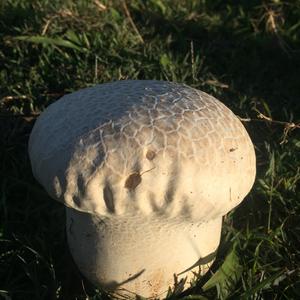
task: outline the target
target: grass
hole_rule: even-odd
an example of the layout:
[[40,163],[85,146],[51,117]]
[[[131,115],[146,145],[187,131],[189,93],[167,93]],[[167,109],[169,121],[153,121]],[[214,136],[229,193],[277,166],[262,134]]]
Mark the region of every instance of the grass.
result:
[[11,299],[103,299],[110,297],[93,288],[78,272],[70,257],[64,231],[64,208],[50,199],[32,176],[27,151],[28,136],[38,114],[64,94],[98,83],[123,79],[156,79],[182,82],[210,93],[220,99],[244,120],[245,125],[256,147],[257,161],[257,179],[253,189],[241,205],[225,217],[221,247],[213,269],[215,276],[208,275],[199,279],[193,287],[178,298],[187,299],[300,299],[300,138],[298,125],[300,120],[300,2],[284,0],[248,1],[195,1],[163,1],[159,0],[141,1],[128,1],[126,7],[119,1],[2,0],[0,4],[0,226],[0,298]]

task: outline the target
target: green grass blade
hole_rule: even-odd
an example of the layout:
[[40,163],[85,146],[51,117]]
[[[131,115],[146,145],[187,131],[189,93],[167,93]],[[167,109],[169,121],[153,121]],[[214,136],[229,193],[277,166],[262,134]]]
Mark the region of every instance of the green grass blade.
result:
[[38,44],[48,45],[61,47],[70,48],[77,51],[82,52],[84,52],[88,50],[85,48],[80,47],[76,45],[72,42],[68,40],[66,40],[60,37],[52,38],[41,36],[18,36],[14,38],[16,40],[28,42]]
[[236,283],[241,276],[242,272],[242,266],[240,265],[238,256],[234,248],[230,252],[226,257],[224,262],[222,265],[212,277],[206,282],[202,288],[205,292],[206,291],[214,287],[216,287],[220,292],[221,299],[225,299],[231,292],[234,288]]
[[260,291],[260,290],[270,286],[272,283],[284,273],[284,270],[280,270],[273,275],[267,278],[262,281],[257,285],[246,292],[242,295],[241,299],[249,299],[249,297],[255,294]]

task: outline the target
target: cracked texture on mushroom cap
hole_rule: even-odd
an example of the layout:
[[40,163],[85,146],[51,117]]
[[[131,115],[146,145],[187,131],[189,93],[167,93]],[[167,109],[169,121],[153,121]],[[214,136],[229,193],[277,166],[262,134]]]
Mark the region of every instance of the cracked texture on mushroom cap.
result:
[[253,145],[245,129],[239,120],[227,107],[210,95],[182,84],[160,81],[141,81],[129,80],[102,84],[67,95],[48,107],[36,122],[30,138],[29,149],[34,175],[47,190],[52,197],[75,209],[104,216],[134,214],[157,215],[171,217],[181,216],[193,219],[207,221],[223,215],[241,202],[252,186],[255,176],[255,157]]

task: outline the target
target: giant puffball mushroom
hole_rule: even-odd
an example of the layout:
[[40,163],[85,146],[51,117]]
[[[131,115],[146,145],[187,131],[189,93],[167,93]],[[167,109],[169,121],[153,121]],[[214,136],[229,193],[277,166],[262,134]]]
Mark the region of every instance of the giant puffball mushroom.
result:
[[47,108],[37,120],[30,137],[29,152],[34,175],[52,197],[66,205],[66,227],[69,246],[74,259],[82,273],[94,284],[117,295],[132,297],[139,295],[146,297],[165,297],[169,287],[174,286],[174,277],[188,288],[196,270],[203,274],[208,270],[220,240],[222,217],[241,202],[252,187],[255,177],[255,155],[252,143],[245,129],[239,120],[227,107],[210,95],[182,84],[160,81],[127,80],[103,84],[81,90],[65,96]]

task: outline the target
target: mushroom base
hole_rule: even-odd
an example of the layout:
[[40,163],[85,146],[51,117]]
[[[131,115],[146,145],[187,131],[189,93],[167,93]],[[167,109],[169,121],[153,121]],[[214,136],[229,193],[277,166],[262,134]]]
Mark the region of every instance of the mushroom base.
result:
[[202,274],[206,273],[214,259],[216,249],[219,245],[222,221],[221,217],[206,223],[200,223],[192,222],[187,219],[179,218],[168,219],[156,216],[149,217],[143,216],[114,216],[110,218],[103,218],[97,215],[80,212],[67,207],[66,211],[67,219],[67,234],[69,246],[74,259],[80,270],[91,282],[109,292],[113,292],[115,296],[133,298],[137,295],[148,298],[164,298],[167,294],[169,287],[177,292],[189,287],[196,273]]

